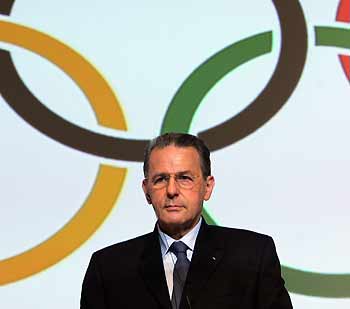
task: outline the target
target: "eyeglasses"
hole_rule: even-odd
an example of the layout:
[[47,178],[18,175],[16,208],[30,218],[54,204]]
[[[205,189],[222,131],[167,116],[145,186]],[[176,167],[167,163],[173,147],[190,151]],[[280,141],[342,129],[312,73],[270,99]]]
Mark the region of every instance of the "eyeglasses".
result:
[[151,184],[154,189],[162,189],[168,186],[171,177],[174,177],[176,184],[180,187],[184,189],[191,189],[195,186],[196,182],[196,179],[200,176],[196,176],[188,173],[180,173],[178,174],[160,174],[151,179]]

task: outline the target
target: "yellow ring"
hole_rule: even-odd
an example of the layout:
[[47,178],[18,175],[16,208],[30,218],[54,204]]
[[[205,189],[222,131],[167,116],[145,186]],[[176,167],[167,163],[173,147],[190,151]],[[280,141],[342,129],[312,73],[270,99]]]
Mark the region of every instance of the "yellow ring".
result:
[[[113,208],[120,193],[126,176],[126,169],[103,165],[100,165],[94,186],[84,204],[69,222],[47,240],[28,250],[15,256],[0,261],[0,285],[8,284],[35,274],[55,264],[70,254],[85,242],[100,226]],[[74,80],[86,95],[94,110],[99,124],[112,128],[123,130],[127,129],[125,118],[119,102],[112,90],[99,72],[82,56],[65,44],[43,33],[27,27],[4,21],[0,21],[0,41],[10,43],[24,48],[42,56],[55,64]]]

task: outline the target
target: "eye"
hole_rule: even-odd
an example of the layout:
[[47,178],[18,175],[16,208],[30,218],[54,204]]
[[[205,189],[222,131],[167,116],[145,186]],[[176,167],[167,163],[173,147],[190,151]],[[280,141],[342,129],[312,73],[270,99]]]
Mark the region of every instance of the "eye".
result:
[[160,176],[156,177],[153,181],[153,184],[159,184],[166,181],[168,179],[164,176]]
[[180,175],[176,178],[180,181],[186,181],[191,182],[193,181],[193,177],[189,175],[185,175],[187,174],[184,175]]

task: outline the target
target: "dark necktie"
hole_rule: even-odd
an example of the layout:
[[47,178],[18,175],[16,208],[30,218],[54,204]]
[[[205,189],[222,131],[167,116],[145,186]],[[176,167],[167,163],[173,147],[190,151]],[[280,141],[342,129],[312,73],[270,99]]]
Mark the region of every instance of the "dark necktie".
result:
[[178,309],[180,306],[181,298],[183,289],[186,279],[187,274],[190,264],[190,262],[187,257],[186,252],[188,248],[187,245],[180,241],[177,241],[172,244],[169,249],[172,252],[177,256],[177,260],[174,266],[173,277],[173,291],[171,301],[173,309]]

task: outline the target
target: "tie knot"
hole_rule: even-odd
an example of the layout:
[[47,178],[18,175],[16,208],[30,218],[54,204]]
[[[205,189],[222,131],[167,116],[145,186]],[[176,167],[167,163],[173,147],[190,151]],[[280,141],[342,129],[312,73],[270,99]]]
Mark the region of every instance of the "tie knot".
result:
[[177,254],[186,254],[188,247],[186,244],[181,241],[177,241],[173,243],[172,244],[169,249],[172,252],[177,256],[179,255]]

